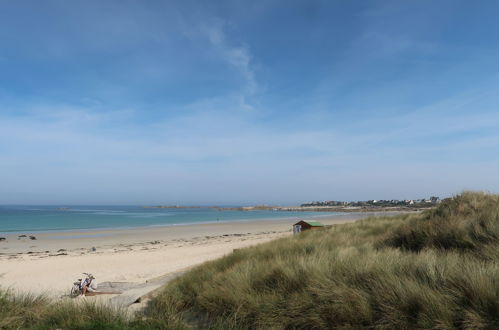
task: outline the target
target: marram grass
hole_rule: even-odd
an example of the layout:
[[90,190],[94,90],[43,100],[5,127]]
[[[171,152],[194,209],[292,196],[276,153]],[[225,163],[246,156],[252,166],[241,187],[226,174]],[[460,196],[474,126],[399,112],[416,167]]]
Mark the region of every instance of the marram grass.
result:
[[422,213],[380,218],[372,218],[349,224],[337,225],[321,231],[313,231],[237,251],[223,258],[202,264],[169,284],[151,301],[143,312],[134,316],[105,306],[62,302],[49,302],[43,297],[17,296],[6,293],[0,294],[0,328],[83,329],[184,329],[188,328],[219,329],[499,329],[499,196],[467,192],[445,201],[435,208]]
[[66,300],[54,302],[43,296],[38,296],[27,294],[15,294],[3,290],[0,294],[0,329],[119,329],[132,328],[134,324],[127,315],[125,311],[110,307],[106,305],[89,302]]
[[[343,328],[401,329],[412,328],[456,329],[499,329],[499,196],[476,193],[464,193],[442,203],[436,208],[423,213],[381,218],[372,218],[350,224],[338,225],[323,231],[313,231],[250,248],[239,250],[224,258],[204,264],[168,285],[149,305],[145,312],[146,316],[159,320],[183,312],[189,325],[201,328],[262,328],[285,329],[305,328],[312,329]],[[173,314],[163,313],[162,304],[166,301],[175,301]]]

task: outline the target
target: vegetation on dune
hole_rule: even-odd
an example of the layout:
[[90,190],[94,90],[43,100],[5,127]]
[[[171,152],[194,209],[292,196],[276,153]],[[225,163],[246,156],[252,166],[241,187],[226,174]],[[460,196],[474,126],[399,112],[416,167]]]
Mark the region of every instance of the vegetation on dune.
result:
[[86,302],[66,300],[54,302],[44,296],[38,296],[27,294],[14,294],[8,291],[0,291],[0,329],[114,329],[121,329],[132,328],[136,326],[135,322],[130,322],[125,311],[119,310],[106,305]]
[[390,246],[397,247],[416,252],[430,248],[442,250],[451,250],[474,251],[476,257],[498,261],[497,246],[499,239],[499,196],[468,192],[448,200],[437,208],[427,212],[421,217],[416,218],[397,228],[385,243]]
[[279,329],[367,328],[376,329],[430,328],[443,329],[499,329],[499,196],[476,193],[463,193],[423,213],[380,218],[372,218],[350,224],[339,225],[323,230],[304,232],[299,235],[236,251],[226,257],[200,265],[185,275],[173,281],[151,300],[144,311],[133,318],[108,307],[89,304],[48,303],[43,297],[0,295],[0,328],[61,328],[70,329],[149,328],[182,329],[187,328],[242,329],[272,328]]
[[204,264],[170,284],[148,306],[144,315],[166,325],[175,317],[178,325],[179,313],[192,325],[204,328],[273,328],[282,329],[305,328],[370,328],[383,329],[406,328],[470,329],[481,328],[499,328],[499,196],[476,193],[465,193],[442,203],[434,209],[418,214],[368,219],[351,224],[339,225],[324,231],[313,231],[250,248],[239,250],[224,258]]

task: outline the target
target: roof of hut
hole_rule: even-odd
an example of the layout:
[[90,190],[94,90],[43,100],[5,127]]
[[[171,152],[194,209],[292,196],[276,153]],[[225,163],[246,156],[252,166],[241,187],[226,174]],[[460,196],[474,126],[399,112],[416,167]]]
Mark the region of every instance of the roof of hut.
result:
[[321,223],[316,221],[301,220],[300,222],[299,220],[299,222],[294,225],[296,225],[301,224],[299,223],[304,222],[313,227],[322,227],[325,225]]

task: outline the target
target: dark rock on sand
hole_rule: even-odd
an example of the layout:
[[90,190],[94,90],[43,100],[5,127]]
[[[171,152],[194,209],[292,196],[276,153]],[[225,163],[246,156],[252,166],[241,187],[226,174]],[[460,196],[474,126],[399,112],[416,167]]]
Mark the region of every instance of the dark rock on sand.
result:
[[7,239],[4,237],[0,237],[0,241],[4,241]]
[[36,237],[31,235],[30,237],[29,235],[29,239],[32,240],[36,240]]

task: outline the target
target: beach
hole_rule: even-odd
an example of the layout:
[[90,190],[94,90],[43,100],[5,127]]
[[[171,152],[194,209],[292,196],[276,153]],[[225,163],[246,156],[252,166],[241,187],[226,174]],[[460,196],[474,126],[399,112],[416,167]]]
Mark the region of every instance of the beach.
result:
[[[20,233],[8,234],[5,241],[0,241],[0,286],[21,292],[42,293],[57,297],[68,293],[73,282],[85,272],[93,273],[98,283],[107,282],[145,283],[159,277],[184,271],[198,264],[221,257],[237,249],[262,243],[292,234],[293,219],[268,220],[171,226],[148,227],[128,229],[82,230],[35,233],[36,241],[29,238],[30,233],[26,232],[27,237],[19,237]],[[324,225],[331,225],[350,222],[373,215],[381,214],[344,214],[319,219]]]

